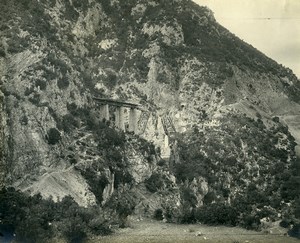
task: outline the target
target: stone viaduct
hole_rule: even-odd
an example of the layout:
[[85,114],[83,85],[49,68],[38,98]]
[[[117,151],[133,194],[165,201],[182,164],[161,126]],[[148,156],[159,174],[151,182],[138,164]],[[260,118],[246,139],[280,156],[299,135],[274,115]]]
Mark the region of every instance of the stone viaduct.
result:
[[[100,98],[94,97],[94,99],[98,105],[100,109],[100,119],[104,119],[108,121],[112,121],[117,128],[124,131],[129,131],[134,133],[138,135],[142,135],[145,131],[150,115],[150,111],[146,110],[139,104],[134,103],[130,102],[104,98]],[[165,115],[160,116],[161,123],[164,131],[164,148],[170,148],[170,141],[173,145],[173,150],[176,145],[176,130],[174,126],[172,118],[167,114],[163,114]],[[167,152],[165,157],[169,157],[169,152]]]
[[[122,130],[128,130],[137,134],[142,134],[146,127],[150,114],[150,113],[142,109],[141,105],[135,103],[110,99],[93,97],[94,99],[100,106],[100,118],[108,121],[113,120],[116,127]],[[164,131],[167,136],[172,137],[176,134],[176,131],[172,121],[171,117],[165,114],[161,118]],[[125,115],[125,109],[129,109],[128,121],[128,127],[125,126],[126,122]],[[111,116],[111,111],[110,107],[114,107],[114,117]],[[138,115],[138,110],[142,113]]]
[[[94,99],[100,106],[100,118],[103,119],[108,120],[106,121],[114,120],[115,126],[120,129],[125,131],[126,130],[133,132],[136,134],[143,132],[141,128],[139,128],[138,123],[139,122],[138,115],[138,110],[141,110],[140,105],[134,103],[115,100],[111,99],[99,98],[94,97]],[[125,126],[126,122],[125,115],[129,109],[128,120],[128,127]],[[111,111],[110,107],[114,108],[113,120],[112,117]]]

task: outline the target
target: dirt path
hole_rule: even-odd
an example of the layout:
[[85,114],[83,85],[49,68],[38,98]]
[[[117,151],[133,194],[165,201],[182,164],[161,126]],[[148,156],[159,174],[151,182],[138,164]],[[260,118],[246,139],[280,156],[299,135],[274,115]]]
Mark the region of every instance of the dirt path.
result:
[[229,227],[219,226],[217,227],[201,225],[183,225],[169,224],[161,222],[148,220],[144,220],[139,222],[133,220],[131,227],[117,231],[114,235],[110,236],[94,238],[89,241],[89,243],[94,243],[98,242],[105,243],[169,243],[194,243],[205,242],[240,243],[291,243],[295,242],[299,243],[300,241],[296,239],[287,236],[283,236],[284,232],[278,231],[271,234],[261,233],[263,232],[250,231],[236,227]]

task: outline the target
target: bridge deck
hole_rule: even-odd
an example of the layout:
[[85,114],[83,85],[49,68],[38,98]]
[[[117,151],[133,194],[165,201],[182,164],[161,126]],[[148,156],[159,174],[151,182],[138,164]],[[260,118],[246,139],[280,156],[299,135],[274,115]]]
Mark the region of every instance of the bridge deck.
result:
[[93,97],[93,99],[100,103],[104,104],[108,104],[114,106],[120,106],[132,108],[138,108],[140,105],[139,104],[123,101],[116,100],[103,98]]

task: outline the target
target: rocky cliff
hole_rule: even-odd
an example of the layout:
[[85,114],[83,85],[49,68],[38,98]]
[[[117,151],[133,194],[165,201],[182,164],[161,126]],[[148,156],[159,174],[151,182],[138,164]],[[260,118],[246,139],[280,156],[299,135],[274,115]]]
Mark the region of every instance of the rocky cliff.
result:
[[[112,196],[125,191],[137,204],[137,211],[142,214],[146,208],[152,214],[157,208],[180,210],[187,204],[192,208],[222,200],[229,203],[239,196],[252,190],[255,183],[261,194],[270,189],[269,199],[279,195],[288,178],[277,177],[279,172],[291,173],[291,167],[297,159],[295,153],[295,138],[299,143],[300,82],[291,70],[276,63],[250,45],[242,41],[216,22],[211,11],[188,0],[154,1],[136,0],[132,1],[88,0],[84,1],[34,0],[13,1],[2,0],[0,59],[2,109],[1,118],[1,163],[3,183],[33,194],[40,192],[44,197],[52,196],[56,201],[69,194],[81,205],[105,204]],[[100,120],[99,107],[92,97],[96,97],[126,101],[130,100],[141,105],[142,109],[149,114],[144,132],[140,135],[119,131],[109,122]],[[195,202],[188,201],[190,197],[195,198]],[[268,200],[264,203],[269,206]]]

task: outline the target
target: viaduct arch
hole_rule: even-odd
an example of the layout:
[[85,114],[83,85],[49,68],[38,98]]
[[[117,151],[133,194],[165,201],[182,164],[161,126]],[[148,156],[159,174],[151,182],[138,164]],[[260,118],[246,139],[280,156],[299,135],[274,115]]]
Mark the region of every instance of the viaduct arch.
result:
[[[100,107],[100,119],[104,119],[108,121],[113,121],[116,127],[123,131],[127,130],[132,132],[138,135],[142,135],[145,131],[150,116],[150,112],[146,110],[140,105],[132,102],[122,101],[111,99],[94,97],[94,99]],[[169,148],[170,144],[170,139],[176,140],[176,130],[172,118],[167,114],[161,115],[161,120],[164,131],[165,136],[164,141],[164,146]],[[126,119],[125,117],[125,113],[127,113]],[[176,148],[176,141],[174,145]],[[111,114],[112,110],[114,114]],[[128,126],[124,125],[128,123]]]
[[[114,115],[114,122],[116,127],[124,131],[128,129],[130,131],[135,133],[136,134],[143,133],[143,128],[140,127],[141,119],[138,119],[138,110],[142,110],[140,105],[135,103],[110,99],[93,97],[95,98],[94,99],[100,106],[100,118],[103,119],[107,120],[111,120],[110,107],[114,107],[115,108]],[[126,121],[125,120],[125,113],[126,109],[129,110],[128,121],[128,128],[126,129],[125,125]],[[142,114],[140,118],[143,118],[143,120],[147,119],[147,121],[149,117],[142,112]],[[144,121],[142,125],[146,128],[147,122]]]

